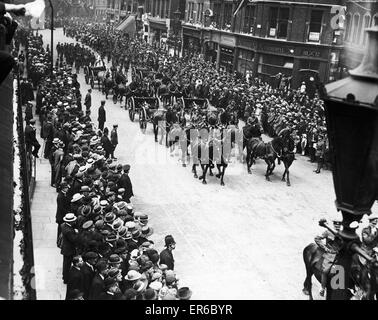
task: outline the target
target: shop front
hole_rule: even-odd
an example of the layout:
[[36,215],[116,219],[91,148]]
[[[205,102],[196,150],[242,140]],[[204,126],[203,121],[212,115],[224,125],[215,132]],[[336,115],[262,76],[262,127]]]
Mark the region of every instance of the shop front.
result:
[[230,73],[232,73],[234,69],[234,60],[235,48],[220,46],[220,51],[219,68],[224,70]]

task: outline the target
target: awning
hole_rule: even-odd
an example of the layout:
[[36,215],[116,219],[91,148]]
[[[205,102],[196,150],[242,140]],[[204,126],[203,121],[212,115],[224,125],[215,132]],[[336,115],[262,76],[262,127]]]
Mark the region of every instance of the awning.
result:
[[117,29],[115,30],[122,31],[132,34],[135,34],[136,30],[136,22],[135,15],[130,15],[119,25],[115,28]]

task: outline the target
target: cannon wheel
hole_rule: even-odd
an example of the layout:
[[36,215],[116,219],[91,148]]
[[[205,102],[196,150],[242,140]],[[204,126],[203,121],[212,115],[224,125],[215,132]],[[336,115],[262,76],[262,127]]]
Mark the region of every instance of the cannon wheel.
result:
[[135,117],[135,102],[134,97],[132,97],[128,99],[128,103],[129,117],[132,122],[134,121]]
[[147,120],[146,111],[144,107],[140,109],[139,114],[139,124],[141,132],[144,134],[146,133],[147,124]]

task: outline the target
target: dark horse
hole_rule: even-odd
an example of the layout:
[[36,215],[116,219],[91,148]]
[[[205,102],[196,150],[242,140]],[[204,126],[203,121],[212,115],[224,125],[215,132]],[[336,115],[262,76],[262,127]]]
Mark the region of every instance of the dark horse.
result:
[[252,138],[248,140],[247,145],[247,170],[250,175],[251,173],[251,167],[253,163],[256,158],[260,158],[264,159],[267,164],[267,168],[265,176],[267,181],[271,181],[269,177],[272,174],[275,167],[275,160],[278,159],[278,163],[279,165],[281,160],[284,164],[285,170],[282,177],[282,181],[287,181],[287,186],[291,186],[290,181],[289,168],[294,160],[295,158],[293,150],[295,146],[294,140],[290,138],[284,139],[280,137],[274,137],[273,140],[267,143],[263,142],[260,138]]
[[[340,291],[337,298],[347,300],[352,298],[355,299],[354,294],[351,290],[357,289],[357,293],[362,292],[360,299],[367,299],[372,300],[377,297],[378,289],[377,275],[378,275],[377,261],[373,258],[371,263],[367,261],[362,262],[363,258],[356,252],[352,257],[352,262],[348,277],[348,288],[345,290],[336,290]],[[323,258],[322,258],[324,251],[313,242],[304,248],[303,253],[303,258],[306,270],[306,277],[304,283],[303,293],[309,295],[309,299],[313,301],[312,288],[312,283],[311,279],[314,274],[316,278],[321,283],[321,267]],[[332,294],[336,291],[330,285],[331,276],[328,276],[326,290],[327,288],[327,299],[329,299],[337,295]],[[334,265],[338,265],[337,256]]]
[[[223,148],[223,140],[219,140],[215,138],[208,139],[207,134],[202,132],[199,137],[195,142],[191,144],[191,148],[193,161],[192,171],[195,178],[199,177],[203,184],[207,184],[206,177],[207,172],[209,169],[210,176],[213,176],[212,169],[216,164],[219,173],[215,176],[220,179],[220,183],[223,187],[225,185],[224,180],[225,171],[228,165],[227,160],[230,155],[223,151],[229,148]],[[198,177],[196,169],[197,165],[201,165],[202,175]]]

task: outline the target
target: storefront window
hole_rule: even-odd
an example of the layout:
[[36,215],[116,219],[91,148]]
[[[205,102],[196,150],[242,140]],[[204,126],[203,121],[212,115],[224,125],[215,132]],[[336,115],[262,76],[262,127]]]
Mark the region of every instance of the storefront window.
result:
[[220,58],[220,67],[222,67],[228,72],[233,72],[233,67],[234,53],[234,49],[226,48],[221,47]]
[[248,72],[252,72],[253,68],[253,64],[254,58],[255,53],[252,51],[241,49],[239,50],[238,59],[238,66],[237,71],[243,74],[247,74]]
[[283,74],[287,75],[291,75],[292,73],[293,68],[294,64],[294,58],[292,57],[281,56],[275,55],[271,55],[267,54],[267,55],[260,56],[258,68],[258,72],[263,74],[270,75],[275,75],[280,72]]

